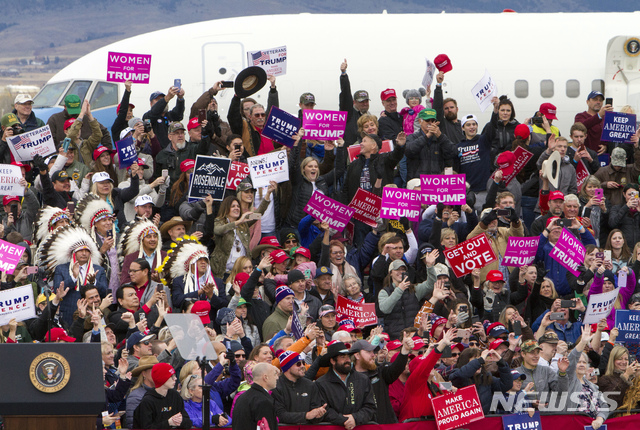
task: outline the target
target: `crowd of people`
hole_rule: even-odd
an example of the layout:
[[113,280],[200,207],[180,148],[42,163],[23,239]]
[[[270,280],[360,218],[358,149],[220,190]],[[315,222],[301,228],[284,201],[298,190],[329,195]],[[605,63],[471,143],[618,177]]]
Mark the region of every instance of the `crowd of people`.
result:
[[[92,342],[101,343],[106,413],[96,419],[99,428],[172,428],[202,427],[204,399],[209,398],[209,425],[245,430],[259,425],[332,423],[350,429],[369,422],[384,424],[435,416],[431,400],[475,385],[485,415],[533,411],[587,414],[596,430],[610,417],[635,414],[640,407],[640,349],[636,343],[618,341],[616,310],[640,311],[640,152],[637,133],[627,144],[600,141],[604,114],[613,110],[600,91],[591,91],[565,138],[554,124],[557,107],[545,102],[531,118],[517,117],[514,102],[505,96],[494,98],[491,120],[483,126],[452,98],[443,97],[446,67],[436,74],[433,89],[387,89],[380,94],[383,112],[370,112],[370,92],[352,89],[346,59],[336,71],[340,89],[338,110],[349,112],[344,137],[336,141],[309,140],[301,128],[290,148],[261,135],[270,107],[280,105],[275,77],[270,75],[267,107],[237,89],[225,121],[218,112],[218,81],[185,112],[185,90],[176,87],[150,94],[148,108],[129,103],[133,85],[128,81],[113,124],[101,124],[93,117],[90,104],[74,94],[66,97],[64,110],[47,119],[59,152],[27,162],[12,161],[8,138],[45,125],[32,111],[32,97],[17,95],[13,112],[1,117],[0,159],[21,169],[25,196],[4,196],[0,238],[27,248],[14,273],[1,273],[2,291],[31,284],[38,309],[36,319],[10,322],[0,330],[2,343],[51,342]],[[340,233],[304,211],[315,190],[348,205],[359,189],[381,195],[384,186],[420,190],[420,175],[466,173],[466,205],[422,205],[418,221],[377,219],[374,226],[352,219],[350,228]],[[193,203],[189,198],[189,180],[197,155],[213,155],[239,161],[285,148],[291,180],[256,188],[247,176],[219,202],[210,196]],[[499,259],[462,277],[456,277],[444,251],[483,233]],[[217,357],[204,364],[179,349],[186,332],[166,322],[167,314],[196,314]],[[564,229],[587,248],[578,276],[550,256]],[[510,237],[540,237],[535,261],[519,267],[505,266],[503,258]],[[583,324],[588,297],[618,288],[619,293],[611,313],[597,324]],[[358,304],[374,302],[379,324],[364,326],[342,313],[337,305],[340,296]],[[113,143],[131,136],[138,152],[137,163],[121,169]],[[533,154],[511,181],[517,147]],[[315,95],[300,95],[298,116],[317,105]],[[347,147],[360,146],[359,156],[349,162]],[[586,168],[590,175],[579,184],[575,169]],[[392,142],[390,151],[382,152],[383,140]],[[561,160],[549,170],[552,159]]]

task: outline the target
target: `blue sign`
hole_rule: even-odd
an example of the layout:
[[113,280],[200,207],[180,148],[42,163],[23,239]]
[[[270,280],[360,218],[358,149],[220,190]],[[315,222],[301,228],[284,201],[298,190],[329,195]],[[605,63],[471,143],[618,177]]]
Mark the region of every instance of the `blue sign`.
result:
[[291,327],[292,333],[296,339],[301,339],[304,335],[304,328],[303,328],[298,316],[297,312],[294,311],[292,314],[292,322]]
[[627,343],[636,344],[640,343],[640,311],[624,310],[616,310],[615,317],[615,327],[618,328],[619,333],[616,341]]
[[288,113],[274,106],[272,106],[261,134],[265,137],[269,138],[288,147],[293,147],[294,143],[292,136],[296,134],[300,128],[301,122],[299,118]]
[[194,170],[190,180],[188,199],[201,200],[205,198],[210,193],[214,201],[222,201],[224,197],[227,177],[231,163],[231,159],[208,156],[197,155],[196,157]]
[[603,122],[601,141],[624,143],[630,143],[630,139],[636,131],[636,115],[617,112],[605,112],[605,116]]
[[537,410],[531,418],[528,413],[524,413],[509,415],[502,415],[503,426],[504,430],[520,430],[524,429],[531,430],[542,430],[540,414]]
[[[599,430],[607,430],[607,424],[604,424],[599,427]],[[584,430],[594,430],[592,426],[584,426]]]
[[602,167],[608,166],[610,162],[610,155],[606,153],[604,153],[599,155],[598,154],[598,158],[599,166]]
[[137,162],[138,158],[138,153],[136,149],[134,140],[132,136],[130,136],[122,140],[116,142],[116,146],[118,153],[119,168],[124,169],[128,167]]

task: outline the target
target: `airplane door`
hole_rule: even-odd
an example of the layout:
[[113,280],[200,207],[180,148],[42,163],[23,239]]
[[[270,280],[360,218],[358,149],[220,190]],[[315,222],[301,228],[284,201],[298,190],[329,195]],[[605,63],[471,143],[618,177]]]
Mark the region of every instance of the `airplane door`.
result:
[[[202,72],[201,93],[210,88],[214,83],[221,80],[228,81],[234,81],[238,73],[246,67],[246,56],[243,44],[239,42],[208,42],[203,44],[202,49]],[[228,91],[223,91],[218,97],[219,111],[226,111],[233,95],[233,90]],[[220,99],[224,100],[223,103]]]
[[625,105],[630,105],[636,113],[640,113],[640,36],[617,36],[611,39],[608,44],[605,68],[605,97],[609,97],[613,98],[614,109],[618,111]]

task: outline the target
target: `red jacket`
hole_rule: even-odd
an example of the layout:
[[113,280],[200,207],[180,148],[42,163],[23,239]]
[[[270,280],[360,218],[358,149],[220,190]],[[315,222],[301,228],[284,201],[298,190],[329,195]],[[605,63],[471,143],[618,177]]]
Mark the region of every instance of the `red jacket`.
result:
[[585,142],[586,147],[593,150],[597,152],[601,143],[600,140],[602,133],[602,119],[597,115],[599,114],[592,115],[585,111],[584,112],[576,114],[575,118],[575,122],[579,122],[583,124],[587,129],[587,134]]
[[433,415],[431,400],[434,396],[429,387],[427,380],[441,354],[435,348],[427,357],[418,357],[410,362],[411,373],[405,385],[405,392],[403,401],[400,412],[399,421],[402,422],[407,419],[416,418]]

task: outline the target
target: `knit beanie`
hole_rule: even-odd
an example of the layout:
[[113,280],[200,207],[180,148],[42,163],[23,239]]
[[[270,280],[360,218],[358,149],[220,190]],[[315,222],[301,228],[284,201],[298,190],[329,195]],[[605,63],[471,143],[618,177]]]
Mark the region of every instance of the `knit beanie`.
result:
[[166,363],[158,363],[153,366],[151,374],[152,379],[156,388],[160,387],[175,374],[175,370],[170,364]]
[[278,303],[286,297],[290,295],[293,296],[294,294],[292,290],[289,287],[285,286],[281,286],[276,289],[276,303]]

